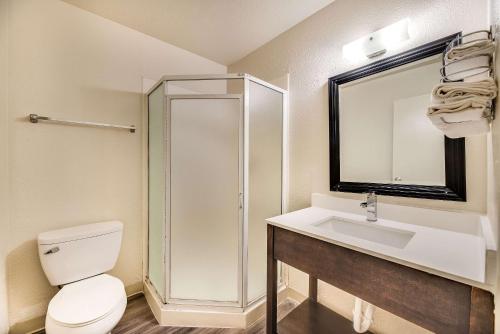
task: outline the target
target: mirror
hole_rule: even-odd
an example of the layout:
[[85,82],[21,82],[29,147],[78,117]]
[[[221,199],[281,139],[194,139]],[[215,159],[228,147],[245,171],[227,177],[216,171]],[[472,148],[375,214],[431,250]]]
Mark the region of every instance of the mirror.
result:
[[400,67],[339,85],[340,169],[341,180],[353,182],[401,183],[427,185],[445,185],[444,150],[444,135],[432,123],[425,114],[429,104],[430,92],[440,79],[439,71],[441,64],[439,56],[434,56],[419,62]]
[[331,191],[361,192],[374,191],[379,194],[386,195],[465,201],[465,147],[463,138],[453,140],[445,137],[440,130],[436,129],[425,114],[430,103],[430,94],[434,86],[440,82],[441,54],[447,43],[454,38],[456,34],[329,79],[330,111],[330,185]]

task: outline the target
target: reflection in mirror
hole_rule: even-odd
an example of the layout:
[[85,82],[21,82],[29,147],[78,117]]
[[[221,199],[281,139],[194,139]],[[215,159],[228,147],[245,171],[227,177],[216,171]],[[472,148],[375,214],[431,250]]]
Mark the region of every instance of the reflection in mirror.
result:
[[360,193],[373,192],[382,195],[461,201],[466,201],[465,138],[450,139],[438,132],[427,118],[426,112],[430,102],[430,95],[433,88],[440,80],[441,55],[451,41],[461,35],[457,33],[329,78],[330,190],[334,191]]
[[439,70],[441,66],[440,57],[437,55],[383,72],[339,85],[340,182],[361,182],[445,186],[445,146],[443,134],[434,127],[426,115],[432,89],[440,80]]

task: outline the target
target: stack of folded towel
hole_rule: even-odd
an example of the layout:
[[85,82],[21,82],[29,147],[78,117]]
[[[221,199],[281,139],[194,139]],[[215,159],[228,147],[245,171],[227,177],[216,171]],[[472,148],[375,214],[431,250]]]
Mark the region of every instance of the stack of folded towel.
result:
[[[426,113],[434,125],[441,130],[450,138],[457,138],[483,134],[489,132],[492,113],[491,109],[498,90],[495,80],[491,78],[489,69],[490,61],[495,49],[495,43],[488,39],[482,39],[451,48],[444,56],[446,72],[450,71],[450,65],[454,66],[457,77],[452,80],[461,80],[461,82],[445,82],[438,85],[433,89],[431,96],[431,105]],[[477,66],[479,62],[485,62],[481,66]],[[451,80],[448,75],[446,79]],[[478,67],[483,69],[478,71]],[[484,71],[485,66],[488,70]]]
[[434,125],[440,129],[450,138],[456,138],[463,137],[485,133],[489,131],[489,118],[491,115],[492,100],[497,96],[497,88],[494,79],[490,78],[482,81],[468,83],[464,82],[450,82],[440,84],[433,89],[431,98],[432,103],[428,110],[427,114]]
[[482,80],[488,78],[490,73],[490,62],[494,52],[495,52],[495,43],[486,36],[481,36],[477,34],[473,34],[468,37],[473,39],[473,40],[456,46],[450,49],[444,56],[444,63],[445,65],[443,74],[447,81],[459,81],[472,82]]

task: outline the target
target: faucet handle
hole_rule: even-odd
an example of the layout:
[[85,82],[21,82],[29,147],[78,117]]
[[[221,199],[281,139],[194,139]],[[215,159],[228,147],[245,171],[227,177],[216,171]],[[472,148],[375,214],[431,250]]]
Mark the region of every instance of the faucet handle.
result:
[[368,204],[367,202],[361,202],[360,205],[360,207],[365,208],[367,208]]

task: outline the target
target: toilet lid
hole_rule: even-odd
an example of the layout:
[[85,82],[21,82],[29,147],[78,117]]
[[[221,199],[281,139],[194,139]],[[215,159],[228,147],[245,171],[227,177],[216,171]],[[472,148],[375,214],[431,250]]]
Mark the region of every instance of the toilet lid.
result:
[[60,323],[72,326],[94,322],[106,316],[114,310],[126,297],[123,283],[118,279],[106,274],[96,276],[64,286],[49,303],[48,313],[51,318]]

